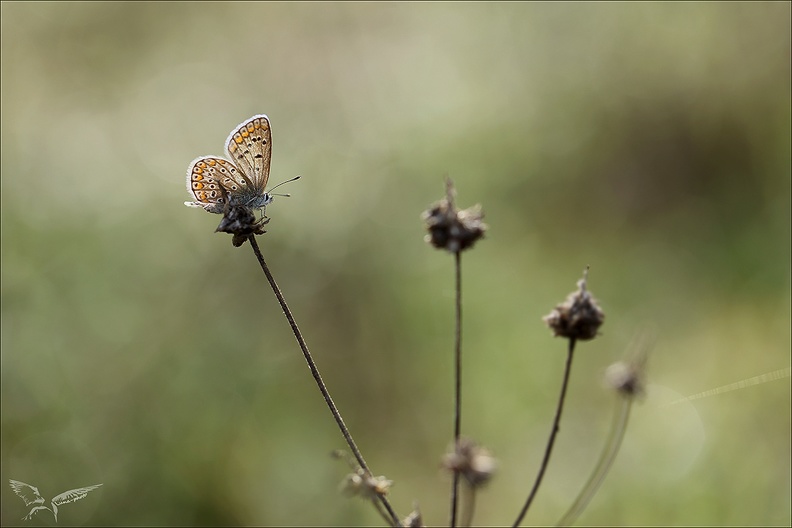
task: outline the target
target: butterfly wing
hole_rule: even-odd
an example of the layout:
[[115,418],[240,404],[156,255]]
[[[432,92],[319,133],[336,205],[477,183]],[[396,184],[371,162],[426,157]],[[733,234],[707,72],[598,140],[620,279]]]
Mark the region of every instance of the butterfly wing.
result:
[[226,148],[229,158],[243,172],[245,177],[251,181],[253,190],[260,193],[264,192],[269,177],[271,158],[271,129],[267,115],[262,114],[253,116],[239,125],[229,136],[226,142]]
[[58,495],[52,499],[52,503],[57,506],[79,500],[85,497],[89,492],[99,488],[103,484],[98,484],[66,491]]
[[238,168],[228,160],[217,157],[204,156],[197,158],[191,162],[187,172],[187,189],[193,196],[196,202],[185,202],[186,206],[201,207],[210,212],[219,214],[223,212],[227,199],[227,192],[237,192],[241,189],[248,186],[248,182]]

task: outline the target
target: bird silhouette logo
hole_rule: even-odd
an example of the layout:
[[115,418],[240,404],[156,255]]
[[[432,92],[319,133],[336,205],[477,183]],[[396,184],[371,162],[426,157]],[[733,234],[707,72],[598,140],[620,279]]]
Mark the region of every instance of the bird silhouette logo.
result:
[[41,510],[48,510],[52,512],[57,524],[58,506],[79,500],[85,497],[90,492],[102,486],[102,484],[93,485],[66,491],[54,497],[50,502],[49,506],[45,505],[45,500],[36,487],[16,480],[9,479],[10,485],[14,492],[24,501],[26,506],[34,506],[22,520],[30,520],[37,513]]

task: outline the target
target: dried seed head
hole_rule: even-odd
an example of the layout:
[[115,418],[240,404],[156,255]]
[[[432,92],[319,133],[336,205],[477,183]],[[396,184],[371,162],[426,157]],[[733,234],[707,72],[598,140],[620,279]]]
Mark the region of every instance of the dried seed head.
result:
[[393,482],[382,476],[375,477],[359,467],[355,472],[348,474],[340,486],[342,493],[351,496],[359,496],[366,499],[373,499],[379,496],[386,496]]
[[605,373],[606,383],[611,387],[626,397],[636,397],[644,394],[644,388],[639,369],[633,364],[621,361],[613,364],[607,368]]
[[446,178],[446,197],[435,204],[421,215],[429,234],[424,237],[426,241],[439,249],[445,249],[452,253],[457,253],[473,246],[476,241],[482,237],[488,226],[482,222],[483,215],[480,204],[461,211],[457,210],[454,204],[455,191],[452,180]]
[[626,398],[639,398],[645,395],[645,372],[648,355],[655,338],[654,328],[645,328],[638,332],[628,348],[627,358],[611,365],[606,369],[605,380],[608,385]]
[[392,482],[383,476],[375,477],[365,470],[361,468],[353,458],[349,454],[342,450],[335,450],[330,454],[333,458],[346,460],[354,472],[347,475],[340,485],[341,492],[349,496],[358,496],[369,499],[387,495]]
[[247,239],[251,235],[260,235],[266,232],[263,228],[269,221],[269,217],[263,216],[260,220],[256,220],[256,216],[254,212],[251,208],[241,205],[228,205],[225,211],[222,219],[215,232],[223,232],[233,234],[232,243],[235,247],[241,246]]
[[572,339],[583,340],[590,340],[598,335],[598,329],[604,322],[604,313],[597,304],[595,300],[587,290],[587,281],[588,267],[584,272],[584,277],[578,283],[578,290],[569,295],[565,301],[554,309],[549,315],[545,316],[543,320],[553,331],[555,336],[560,336]]
[[466,438],[460,438],[457,444],[457,449],[444,456],[442,466],[451,471],[460,473],[471,486],[476,487],[486,484],[494,474],[497,465],[497,461],[491,454],[487,448],[477,445],[473,440]]
[[425,526],[423,522],[421,514],[417,502],[415,502],[413,511],[402,521],[402,525],[406,528],[424,528]]

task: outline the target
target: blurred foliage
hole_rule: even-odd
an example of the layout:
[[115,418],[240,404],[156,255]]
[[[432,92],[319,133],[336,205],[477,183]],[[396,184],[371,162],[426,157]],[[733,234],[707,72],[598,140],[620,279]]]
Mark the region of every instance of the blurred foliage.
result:
[[[580,524],[623,525],[790,525],[790,378],[663,408],[658,403],[790,366],[790,3],[39,3],[3,2],[2,11],[2,476],[35,484],[47,498],[74,487],[103,482],[102,489],[60,510],[60,524],[119,525],[367,525],[381,522],[369,504],[342,498],[336,488],[349,469],[328,455],[343,444],[250,250],[213,231],[220,217],[183,207],[185,168],[198,155],[220,154],[230,129],[254,113],[268,113],[274,130],[272,184],[302,174],[266,211],[273,218],[260,242],[330,389],[374,472],[394,480],[392,503],[405,516],[417,498],[428,524],[446,523],[450,480],[438,467],[452,433],[453,259],[425,245],[419,214],[444,193],[443,175],[455,179],[460,207],[482,203],[490,231],[463,259],[464,347],[463,430],[498,456],[501,470],[477,499],[477,524],[511,523],[538,469],[563,369],[565,345],[540,320],[573,289],[585,265],[590,265],[589,287],[607,314],[600,339],[580,345],[554,458],[527,524],[550,524],[560,518],[591,471],[611,420],[612,398],[600,378],[645,322],[657,329],[647,402],[635,409],[620,458]],[[4,485],[2,524],[21,524],[25,505]],[[55,524],[45,511],[34,523]]]

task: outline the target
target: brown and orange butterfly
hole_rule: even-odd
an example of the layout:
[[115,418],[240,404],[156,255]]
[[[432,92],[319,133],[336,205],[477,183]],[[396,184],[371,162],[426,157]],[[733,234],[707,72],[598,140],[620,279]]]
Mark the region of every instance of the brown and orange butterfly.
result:
[[209,156],[201,156],[192,161],[187,172],[187,188],[196,200],[185,202],[185,206],[198,207],[212,213],[223,214],[227,205],[242,206],[252,209],[264,209],[273,199],[273,194],[265,190],[269,178],[272,148],[271,129],[267,115],[260,114],[251,117],[236,127],[226,140],[226,151],[228,158]]

